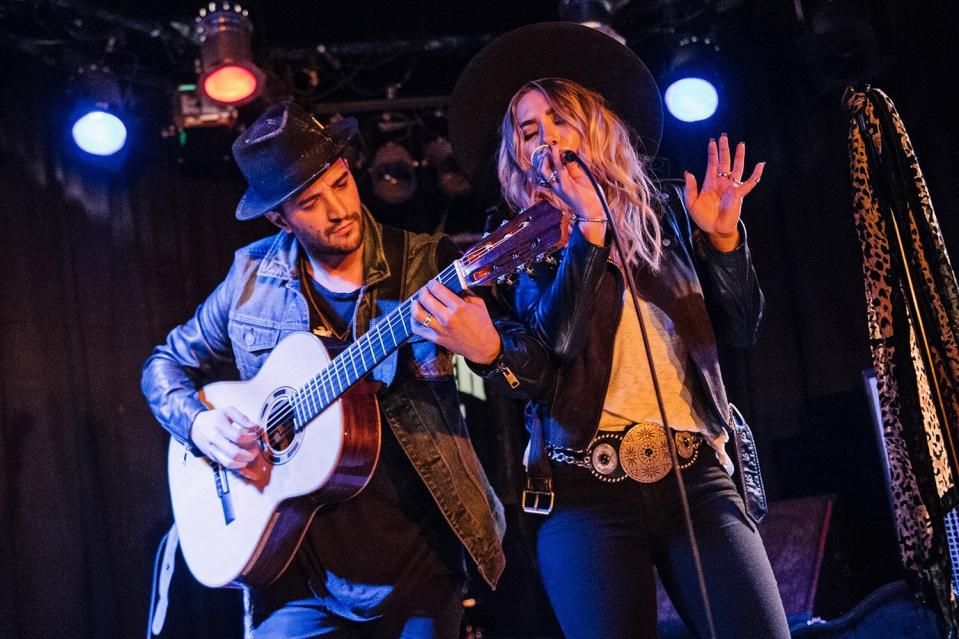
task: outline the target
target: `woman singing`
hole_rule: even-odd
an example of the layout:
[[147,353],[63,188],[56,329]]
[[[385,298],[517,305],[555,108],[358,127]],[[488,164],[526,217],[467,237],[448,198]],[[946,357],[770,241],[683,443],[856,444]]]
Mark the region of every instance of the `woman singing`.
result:
[[[552,355],[541,387],[530,394],[527,425],[531,433],[527,467],[531,482],[523,504],[545,516],[537,536],[538,565],[550,600],[566,637],[657,637],[654,566],[687,626],[698,636],[754,638],[786,638],[789,632],[773,573],[754,523],[758,468],[738,439],[747,433],[733,419],[717,360],[717,339],[742,347],[754,342],[763,305],[740,216],[743,200],[761,181],[763,163],[745,174],[745,144],[731,146],[725,134],[708,142],[706,175],[701,183],[687,171],[682,188],[656,183],[647,167],[663,128],[659,92],[647,68],[630,50],[600,32],[573,23],[548,23],[519,28],[491,42],[475,57],[456,84],[450,114],[451,137],[459,164],[478,185],[496,173],[504,200],[517,211],[545,199],[568,214],[570,237],[557,265],[540,264],[510,292],[516,318]],[[599,197],[574,155],[590,169],[604,194],[619,232],[622,256],[612,247],[612,233]],[[538,375],[495,364],[479,371],[498,384],[513,374],[525,379]],[[695,531],[695,547],[687,534],[686,505]],[[629,273],[639,294],[635,306],[627,284]],[[734,475],[747,486],[745,504],[734,482]]]

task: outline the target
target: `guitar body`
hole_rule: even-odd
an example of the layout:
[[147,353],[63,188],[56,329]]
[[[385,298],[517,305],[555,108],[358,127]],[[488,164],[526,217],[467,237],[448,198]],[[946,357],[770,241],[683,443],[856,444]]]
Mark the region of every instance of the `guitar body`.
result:
[[277,344],[256,376],[244,382],[217,382],[202,388],[201,399],[212,408],[234,407],[260,425],[259,456],[247,467],[256,473],[253,480],[219,468],[204,457],[195,456],[174,439],[169,446],[168,467],[172,503],[184,556],[196,580],[211,587],[248,585],[262,587],[274,581],[289,564],[318,508],[324,504],[350,498],[365,487],[375,468],[380,446],[379,414],[375,396],[375,385],[361,380],[295,433],[289,399],[332,360],[320,340],[310,333],[293,333]]

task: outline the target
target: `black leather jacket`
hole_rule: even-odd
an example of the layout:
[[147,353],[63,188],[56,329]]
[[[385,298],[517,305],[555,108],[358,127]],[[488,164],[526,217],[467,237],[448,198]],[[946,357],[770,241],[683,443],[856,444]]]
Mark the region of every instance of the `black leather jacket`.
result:
[[[503,355],[493,367],[476,369],[499,389],[531,399],[527,409],[527,427],[532,435],[528,469],[532,480],[548,480],[550,473],[544,444],[577,449],[585,448],[596,433],[611,373],[613,343],[626,296],[624,273],[610,261],[611,242],[604,247],[592,246],[575,227],[558,266],[536,265],[530,275],[522,275],[512,294],[513,310],[526,329],[548,348],[552,358],[518,359],[511,352],[515,338],[504,338]],[[764,511],[764,497],[752,438],[744,422],[734,421],[721,376],[717,352],[717,338],[740,348],[754,343],[764,304],[742,227],[742,244],[729,254],[716,251],[701,232],[693,229],[683,204],[681,185],[665,184],[658,202],[663,234],[663,262],[658,274],[644,268],[633,273],[642,297],[660,307],[671,318],[696,367],[709,410],[708,434],[715,435],[727,428],[735,447],[732,455],[750,516],[758,520]],[[515,389],[507,387],[505,369],[515,376]],[[549,371],[536,368],[546,360]],[[539,487],[545,491],[548,481],[539,481]],[[515,327],[504,325],[502,329],[515,332]]]

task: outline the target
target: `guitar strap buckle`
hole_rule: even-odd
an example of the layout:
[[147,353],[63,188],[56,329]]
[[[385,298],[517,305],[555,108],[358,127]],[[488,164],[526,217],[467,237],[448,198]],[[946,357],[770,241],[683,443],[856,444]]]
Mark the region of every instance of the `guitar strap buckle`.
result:
[[553,509],[555,494],[552,489],[552,478],[536,478],[528,477],[526,487],[522,492],[521,503],[523,511],[529,514],[543,515],[544,516],[549,515]]

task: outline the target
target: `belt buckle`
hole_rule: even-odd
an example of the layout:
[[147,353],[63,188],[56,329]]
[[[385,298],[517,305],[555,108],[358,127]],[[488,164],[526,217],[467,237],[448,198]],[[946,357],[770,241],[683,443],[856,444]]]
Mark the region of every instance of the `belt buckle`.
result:
[[587,455],[588,467],[593,476],[606,483],[617,483],[627,478],[627,475],[621,464],[620,455],[620,444],[622,440],[622,434],[615,432],[602,432],[594,437],[587,448]]
[[665,429],[661,425],[653,423],[640,423],[635,425],[625,433],[621,442],[619,451],[620,463],[628,476],[641,483],[654,483],[665,477],[672,468],[672,461]]
[[555,494],[552,490],[552,479],[545,479],[541,480],[545,483],[545,489],[542,490],[534,488],[532,479],[528,477],[526,489],[522,490],[521,503],[523,511],[529,514],[533,514],[545,516],[550,514],[553,509]]

